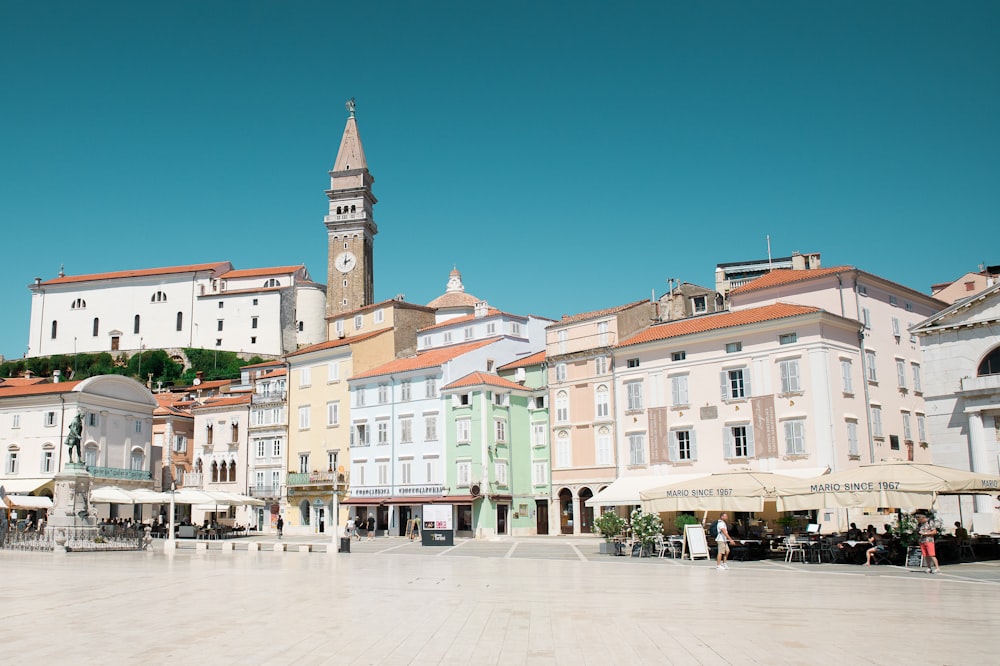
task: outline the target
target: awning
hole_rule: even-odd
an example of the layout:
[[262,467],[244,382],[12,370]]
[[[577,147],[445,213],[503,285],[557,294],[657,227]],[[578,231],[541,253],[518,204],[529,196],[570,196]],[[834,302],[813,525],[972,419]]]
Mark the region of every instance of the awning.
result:
[[641,501],[639,493],[646,490],[692,479],[707,476],[707,473],[659,475],[634,475],[621,477],[586,501],[585,505],[590,507],[605,506],[640,505]]
[[4,479],[0,480],[0,485],[6,493],[10,494],[29,495],[45,485],[52,482],[53,478],[15,478],[11,479]]
[[13,508],[30,509],[50,509],[54,506],[51,499],[47,497],[41,496],[8,495],[7,498]]

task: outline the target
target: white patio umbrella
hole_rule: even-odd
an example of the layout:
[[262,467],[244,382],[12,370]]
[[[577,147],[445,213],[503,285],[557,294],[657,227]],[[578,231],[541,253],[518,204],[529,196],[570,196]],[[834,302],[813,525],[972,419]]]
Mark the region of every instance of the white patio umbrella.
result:
[[773,473],[748,470],[717,473],[639,492],[643,510],[647,512],[688,511],[735,511],[762,512],[765,499],[774,499],[776,486],[796,481],[794,478]]
[[939,494],[994,493],[1000,489],[1000,477],[976,473],[933,464],[904,461],[886,461],[843,470],[812,479],[796,479],[777,488],[779,510],[789,511],[829,508],[886,507],[903,508],[929,507]]
[[91,503],[105,503],[133,505],[137,503],[135,498],[130,491],[116,486],[107,486],[91,489],[90,498]]

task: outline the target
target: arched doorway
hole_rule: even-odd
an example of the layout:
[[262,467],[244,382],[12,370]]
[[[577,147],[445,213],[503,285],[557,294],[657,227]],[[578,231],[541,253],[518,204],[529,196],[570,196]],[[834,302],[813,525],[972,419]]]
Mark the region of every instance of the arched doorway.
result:
[[589,487],[585,487],[580,489],[578,493],[580,504],[580,534],[590,533],[592,530],[594,515],[593,507],[586,505],[586,501],[593,497],[593,493]]
[[569,489],[563,488],[559,493],[560,534],[573,534],[573,494]]

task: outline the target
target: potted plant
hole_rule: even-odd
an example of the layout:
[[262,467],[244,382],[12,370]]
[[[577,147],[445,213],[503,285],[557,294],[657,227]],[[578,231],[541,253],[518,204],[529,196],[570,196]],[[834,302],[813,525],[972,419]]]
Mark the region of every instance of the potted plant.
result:
[[615,549],[611,539],[622,532],[625,524],[625,520],[612,511],[607,511],[593,521],[592,531],[599,532],[604,539],[604,542],[600,544],[600,548],[599,552],[603,554],[615,554]]
[[678,514],[674,520],[674,524],[678,531],[678,534],[684,534],[685,526],[691,524],[698,524],[700,521],[695,516],[687,514]]
[[641,554],[652,552],[655,541],[658,536],[662,536],[663,530],[663,524],[658,514],[654,513],[644,513],[640,507],[632,511],[630,518],[633,538],[641,543]]
[[792,515],[785,515],[780,517],[775,521],[782,526],[784,535],[791,534],[792,528],[796,521],[795,517]]

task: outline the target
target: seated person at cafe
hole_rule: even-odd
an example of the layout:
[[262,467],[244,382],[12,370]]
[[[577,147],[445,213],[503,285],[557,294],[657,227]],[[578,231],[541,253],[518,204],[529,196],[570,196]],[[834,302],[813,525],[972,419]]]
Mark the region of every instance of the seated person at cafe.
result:
[[862,540],[862,531],[857,527],[856,523],[852,522],[846,536],[848,540]]
[[967,530],[962,526],[961,522],[957,521],[955,523],[955,538],[960,542],[964,542],[969,540],[969,534]]
[[872,559],[878,554],[887,555],[887,551],[885,547],[875,535],[870,535],[867,540],[869,544],[869,546],[866,552],[866,559],[865,566],[870,566],[872,563]]

